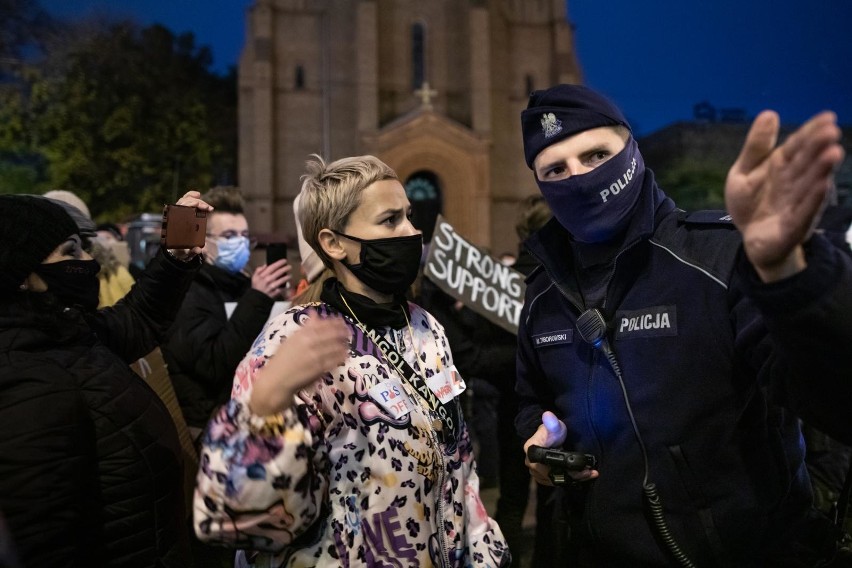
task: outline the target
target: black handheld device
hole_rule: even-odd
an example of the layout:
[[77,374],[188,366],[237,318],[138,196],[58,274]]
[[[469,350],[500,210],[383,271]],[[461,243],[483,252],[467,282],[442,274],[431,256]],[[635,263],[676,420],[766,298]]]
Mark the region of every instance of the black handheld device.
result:
[[546,448],[535,445],[528,447],[528,457],[530,462],[546,464],[554,468],[570,471],[581,471],[587,468],[594,468],[597,463],[596,457],[592,454],[588,454],[580,452],[569,452],[552,448]]
[[569,452],[552,448],[545,448],[532,444],[528,449],[527,454],[529,461],[533,463],[542,463],[551,467],[550,478],[554,485],[559,486],[568,484],[571,480],[565,473],[569,471],[579,471],[595,467],[597,463],[596,457],[592,454],[588,454],[580,452]]
[[282,258],[287,258],[287,244],[282,242],[280,243],[269,243],[266,247],[266,264],[268,265]]

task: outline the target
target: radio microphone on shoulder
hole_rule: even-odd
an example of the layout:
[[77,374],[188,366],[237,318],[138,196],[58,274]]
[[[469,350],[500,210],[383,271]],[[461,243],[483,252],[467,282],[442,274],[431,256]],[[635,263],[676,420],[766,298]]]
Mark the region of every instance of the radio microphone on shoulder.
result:
[[588,309],[581,314],[577,319],[576,324],[578,333],[584,341],[603,352],[609,361],[615,373],[620,379],[621,373],[618,363],[614,353],[610,347],[606,337],[607,329],[607,324],[601,313],[598,309]]

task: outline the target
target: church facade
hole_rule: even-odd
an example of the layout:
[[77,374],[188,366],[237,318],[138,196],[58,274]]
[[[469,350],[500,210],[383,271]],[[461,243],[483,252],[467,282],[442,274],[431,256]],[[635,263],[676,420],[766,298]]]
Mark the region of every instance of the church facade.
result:
[[516,250],[515,224],[521,199],[538,191],[523,159],[519,117],[530,91],[562,82],[582,82],[564,0],[256,0],[248,12],[247,39],[239,64],[239,184],[247,199],[249,220],[258,232],[295,236],[292,202],[299,190],[305,162],[314,152],[329,161],[351,155],[374,154],[394,168],[413,203],[415,225],[429,238],[436,213],[441,213],[464,237],[496,254]]

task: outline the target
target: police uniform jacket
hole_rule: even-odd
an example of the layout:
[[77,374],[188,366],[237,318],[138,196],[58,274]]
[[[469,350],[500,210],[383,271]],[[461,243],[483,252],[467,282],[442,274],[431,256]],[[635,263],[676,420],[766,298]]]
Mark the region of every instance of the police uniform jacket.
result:
[[[591,565],[669,566],[672,558],[648,520],[648,509],[643,500],[644,458],[630,419],[631,410],[647,453],[651,480],[657,486],[671,533],[680,548],[699,566],[758,565],[794,542],[810,509],[811,493],[796,413],[843,440],[852,440],[852,425],[847,417],[850,397],[850,261],[817,234],[806,244],[807,269],[776,284],[762,284],[744,256],[740,235],[723,212],[686,215],[655,185],[652,172],[647,170],[637,210],[606,281],[602,305],[585,306],[577,283],[569,233],[554,219],[526,243],[542,266],[530,275],[520,322],[517,389],[521,410],[515,424],[524,440],[536,432],[543,410],[551,410],[568,425],[565,449],[596,454],[600,478],[565,490],[575,524],[572,538],[590,552]],[[623,375],[624,391],[605,354],[580,338],[574,322],[587,307],[599,307],[607,323],[606,337]]]

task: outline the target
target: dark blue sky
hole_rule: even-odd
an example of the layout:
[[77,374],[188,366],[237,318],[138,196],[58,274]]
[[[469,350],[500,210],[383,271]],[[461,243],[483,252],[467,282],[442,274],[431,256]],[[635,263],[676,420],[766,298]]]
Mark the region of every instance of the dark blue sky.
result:
[[[575,27],[577,49],[586,84],[609,95],[623,109],[638,135],[647,134],[673,122],[692,118],[694,105],[705,100],[718,109],[742,108],[749,118],[766,107],[778,110],[784,123],[797,124],[824,108],[835,110],[843,124],[852,125],[852,0],[612,0],[608,1],[568,0],[568,14]],[[199,43],[212,47],[215,68],[220,71],[236,63],[245,35],[245,10],[253,0],[42,0],[42,5],[55,15],[72,17],[103,13],[132,17],[144,24],[161,23],[176,32],[193,31]]]

